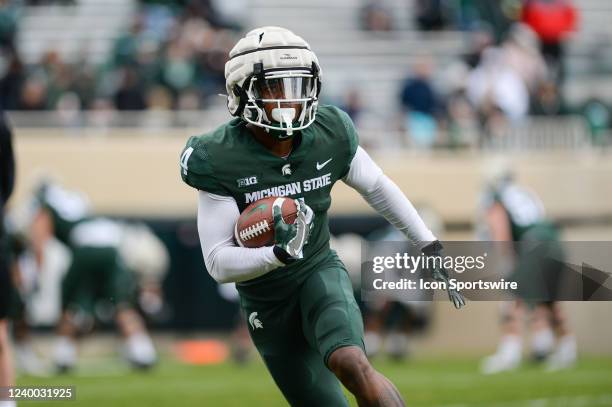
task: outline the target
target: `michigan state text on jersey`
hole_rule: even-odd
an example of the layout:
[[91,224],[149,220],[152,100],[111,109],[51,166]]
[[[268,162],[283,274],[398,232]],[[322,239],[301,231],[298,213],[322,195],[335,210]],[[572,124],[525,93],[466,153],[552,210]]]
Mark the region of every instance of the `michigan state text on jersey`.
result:
[[[360,192],[370,205],[425,251],[435,255],[442,248],[402,192],[381,170],[358,144],[357,132],[347,114],[332,106],[319,106],[322,72],[318,60],[304,39],[281,27],[263,27],[251,31],[231,50],[225,70],[229,112],[236,118],[210,133],[189,139],[180,159],[181,177],[187,184],[199,190],[198,227],[205,263],[209,273],[219,282],[235,282],[241,297],[241,306],[250,325],[250,334],[269,371],[288,402],[294,406],[349,406],[338,383],[344,384],[362,406],[379,405],[383,399],[390,406],[403,406],[402,397],[391,382],[371,367],[363,349],[363,323],[345,267],[329,246],[328,210],[331,203],[331,189],[339,179]],[[300,201],[304,216],[299,216],[295,225],[288,225],[275,216],[275,244],[271,247],[249,248],[238,247],[233,239],[234,224],[246,206],[259,199],[271,196],[287,196]],[[449,289],[450,298],[458,308],[465,303],[460,293]],[[435,270],[434,277],[448,281],[445,270]]]

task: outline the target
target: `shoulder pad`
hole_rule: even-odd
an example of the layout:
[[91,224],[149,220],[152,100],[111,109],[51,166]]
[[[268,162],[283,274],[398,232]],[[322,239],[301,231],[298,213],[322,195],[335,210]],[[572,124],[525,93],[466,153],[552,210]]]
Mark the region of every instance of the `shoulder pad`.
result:
[[194,188],[222,195],[227,195],[226,191],[219,183],[214,175],[212,158],[206,146],[206,138],[210,136],[206,134],[204,135],[191,137],[187,142],[185,147],[182,151],[180,158],[180,170],[183,181]]

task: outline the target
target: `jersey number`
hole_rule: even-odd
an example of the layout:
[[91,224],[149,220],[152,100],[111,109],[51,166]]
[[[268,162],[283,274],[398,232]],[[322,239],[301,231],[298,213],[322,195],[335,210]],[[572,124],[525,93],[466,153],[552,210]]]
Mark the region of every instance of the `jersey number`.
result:
[[193,153],[194,149],[193,147],[188,147],[182,154],[180,160],[180,166],[182,167],[184,176],[185,175],[187,175],[188,167],[188,161],[190,157],[191,154]]

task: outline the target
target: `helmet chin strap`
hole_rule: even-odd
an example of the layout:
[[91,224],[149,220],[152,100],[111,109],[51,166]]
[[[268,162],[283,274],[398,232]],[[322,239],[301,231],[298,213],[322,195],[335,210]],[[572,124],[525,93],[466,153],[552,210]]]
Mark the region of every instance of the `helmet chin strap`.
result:
[[291,134],[292,135],[289,134],[284,130],[273,129],[265,128],[266,132],[273,137],[278,140],[285,140],[290,139],[294,136]]

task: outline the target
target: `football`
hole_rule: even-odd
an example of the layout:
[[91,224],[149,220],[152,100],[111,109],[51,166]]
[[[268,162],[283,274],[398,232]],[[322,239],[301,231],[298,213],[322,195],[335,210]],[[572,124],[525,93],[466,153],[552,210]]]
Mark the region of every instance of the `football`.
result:
[[240,247],[254,248],[266,246],[270,246],[274,244],[274,234],[273,205],[276,200],[280,200],[280,202],[283,220],[288,224],[292,224],[295,220],[297,216],[298,207],[295,200],[290,198],[274,197],[270,197],[261,199],[250,204],[241,214],[235,225],[234,233],[235,239]]

